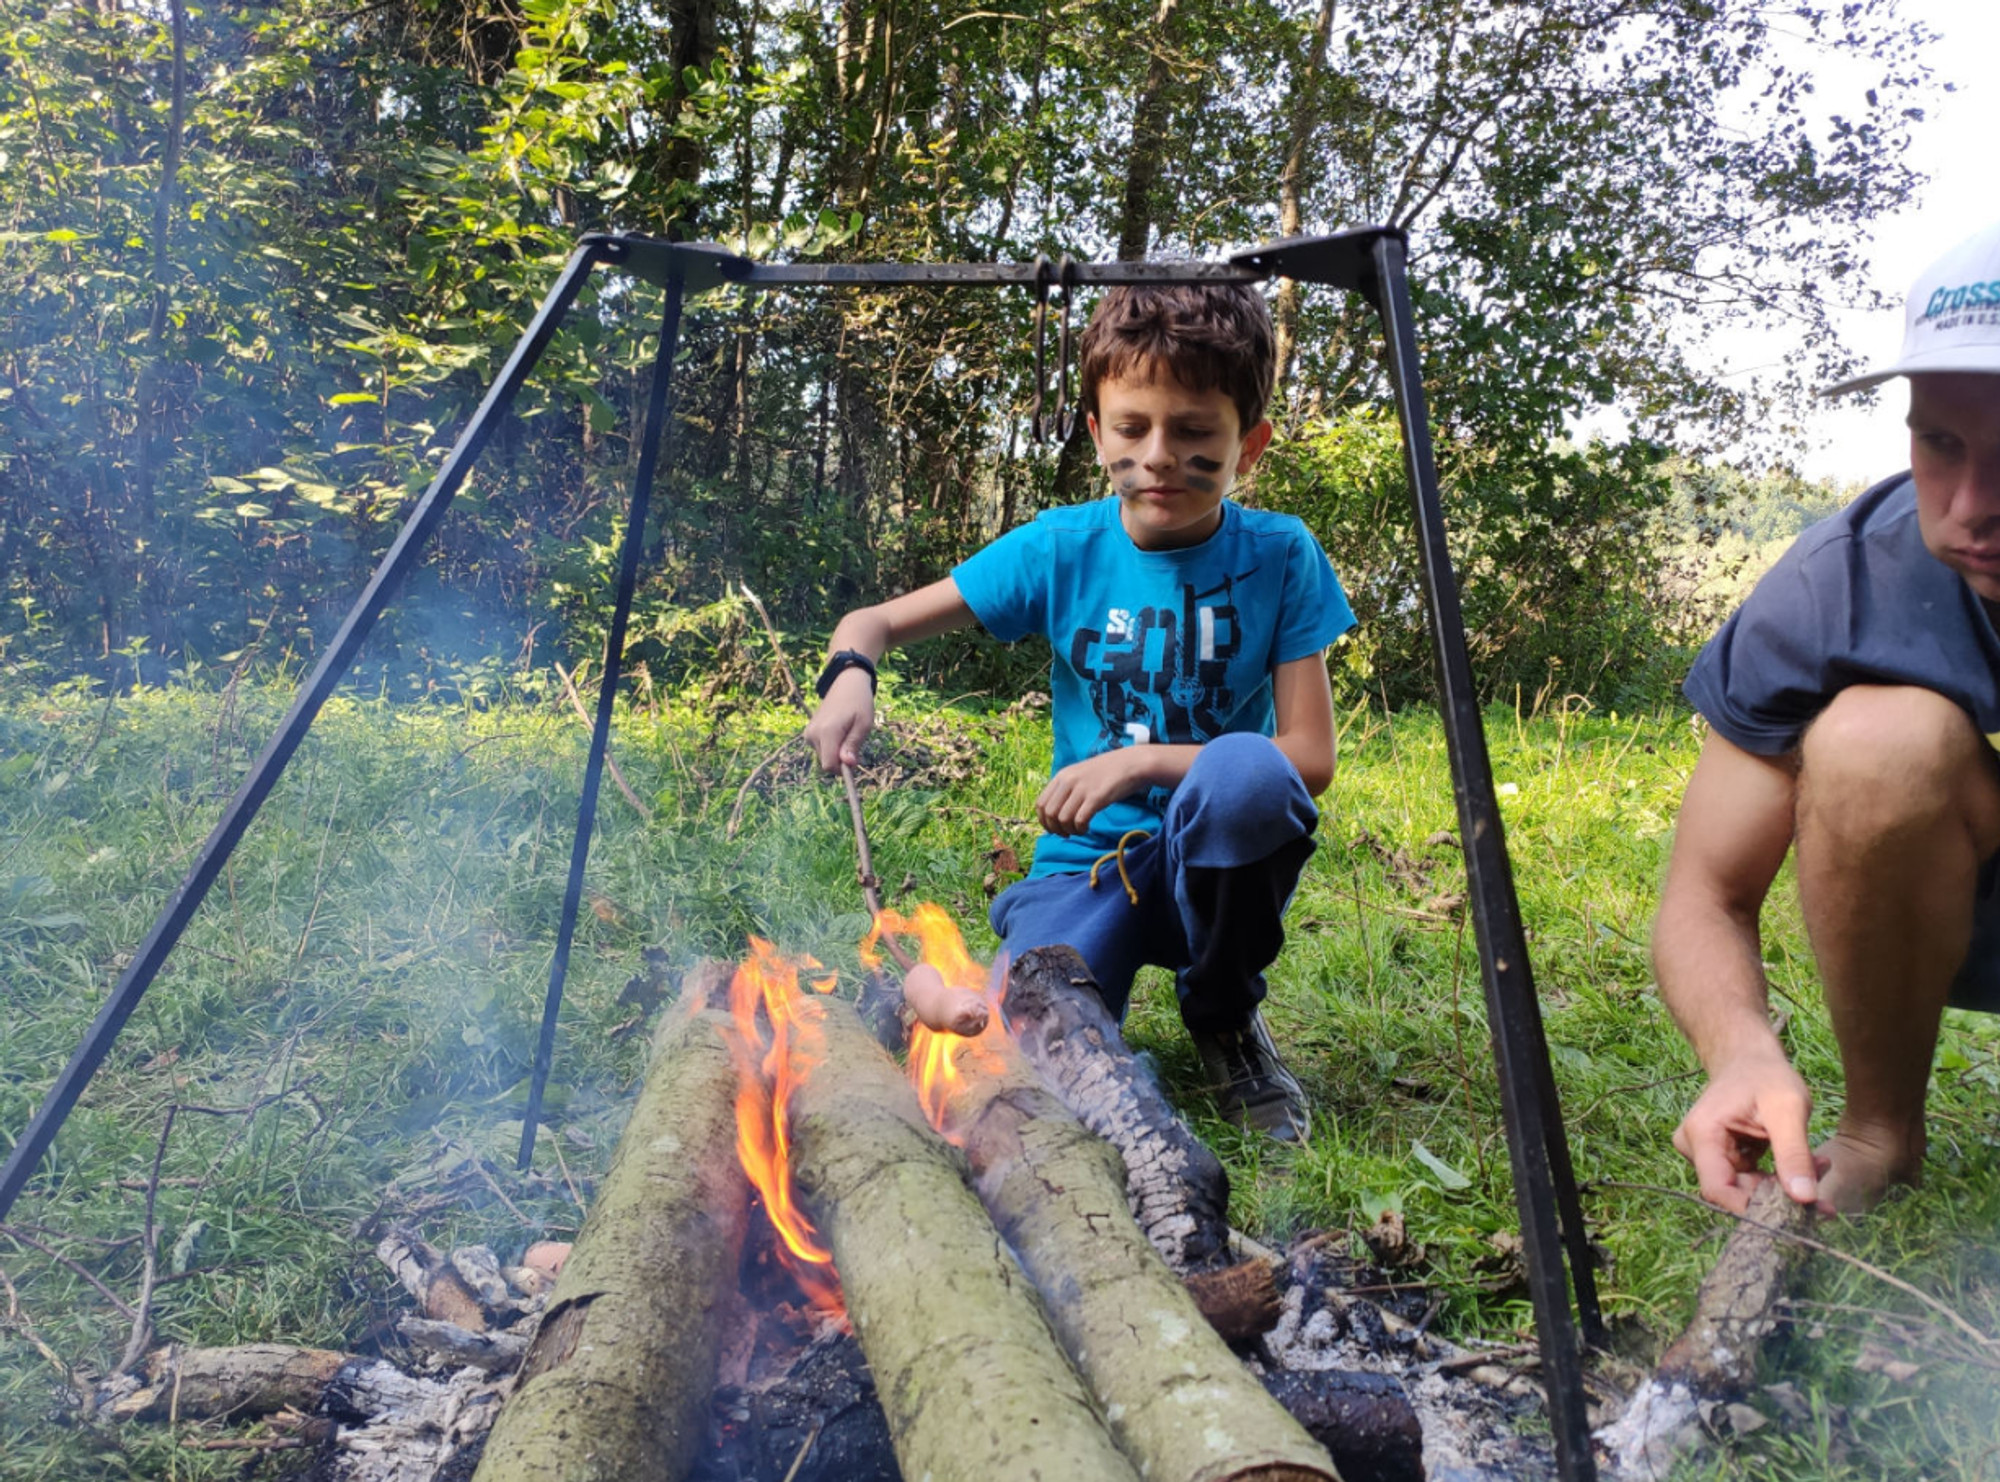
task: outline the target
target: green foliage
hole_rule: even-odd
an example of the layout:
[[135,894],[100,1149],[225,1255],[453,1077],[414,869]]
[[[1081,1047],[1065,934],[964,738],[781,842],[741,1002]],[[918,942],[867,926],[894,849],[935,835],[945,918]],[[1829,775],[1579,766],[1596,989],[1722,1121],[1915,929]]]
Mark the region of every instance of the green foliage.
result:
[[[1562,688],[1633,683],[1659,645],[1635,531],[1659,504],[1655,446],[1697,451],[1761,418],[1766,402],[1695,368],[1687,347],[1720,322],[1787,319],[1828,331],[1869,220],[1909,198],[1902,146],[1926,89],[1921,34],[1882,0],[1794,6],[1784,24],[1808,45],[1879,62],[1877,88],[1819,118],[1810,74],[1779,62],[1766,10],[1748,0],[1382,2],[1339,7],[1318,50],[1319,7],[1298,1],[1119,0],[1031,12],[853,0],[838,6],[600,0],[395,0],[338,14],[294,0],[203,6],[0,0],[0,645],[75,671],[158,680],[172,667],[239,654],[308,657],[358,589],[582,231],[611,228],[711,239],[761,258],[1027,260],[1039,252],[1205,254],[1286,231],[1378,220],[1409,228],[1432,404],[1453,485],[1455,536],[1493,692],[1540,685],[1560,659]],[[641,600],[648,609],[699,607],[748,578],[790,627],[824,628],[847,606],[934,578],[972,543],[1092,486],[1085,441],[1038,460],[1020,446],[1031,351],[1024,295],[918,293],[708,296],[686,322],[674,429]],[[418,692],[533,643],[591,654],[632,460],[657,295],[622,283],[585,296],[436,540],[435,558],[371,651],[384,683]],[[1276,410],[1304,439],[1297,466],[1340,463],[1312,445],[1383,405],[1372,317],[1325,293],[1278,307],[1293,352]],[[1392,693],[1412,689],[1407,557],[1386,549],[1391,524],[1316,524],[1372,593]],[[1577,413],[1614,403],[1634,414],[1640,440],[1623,449],[1570,451],[1559,439]],[[1629,611],[1591,611],[1577,578],[1600,559],[1632,595]],[[1373,484],[1314,502],[1375,511]]]
[[[145,1192],[170,1107],[178,1106],[157,1189],[163,1339],[357,1344],[402,1302],[370,1255],[369,1220],[413,1214],[435,1241],[488,1240],[509,1256],[535,1237],[568,1235],[612,1151],[644,1054],[619,990],[655,946],[678,968],[705,954],[735,955],[752,930],[833,964],[851,986],[863,920],[839,787],[806,775],[784,702],[694,687],[622,709],[613,752],[653,822],[606,789],[535,1168],[517,1175],[512,1159],[564,877],[585,735],[562,700],[516,681],[481,705],[412,705],[348,696],[330,705],[10,1219],[130,1300],[138,1287]],[[1433,717],[1356,703],[1341,713],[1341,763],[1273,977],[1269,1014],[1317,1109],[1314,1140],[1296,1152],[1245,1140],[1212,1117],[1163,972],[1142,975],[1128,1029],[1232,1169],[1235,1223],[1274,1242],[1400,1210],[1421,1253],[1399,1278],[1423,1282],[1444,1302],[1433,1327],[1450,1337],[1514,1341],[1531,1322],[1518,1271],[1493,1241],[1517,1228],[1441,732]],[[1667,1135],[1695,1093],[1697,1067],[1654,995],[1645,940],[1674,810],[1700,740],[1681,712],[1616,714],[1553,691],[1538,711],[1494,706],[1486,721],[1549,1039],[1592,1235],[1611,1257],[1599,1283],[1623,1354],[1648,1363],[1686,1318],[1721,1218],[1664,1192],[1692,1187]],[[289,697],[277,686],[139,688],[108,702],[83,685],[32,687],[15,677],[0,700],[0,1128],[22,1126]],[[1860,1271],[1822,1261],[1803,1294],[1795,1337],[1771,1356],[1767,1378],[1796,1386],[1810,1420],[1766,1427],[1689,1476],[1806,1479],[1972,1474],[1997,1443],[1988,1353],[1970,1353],[1929,1310]],[[945,706],[890,676],[876,760],[897,783],[866,798],[878,872],[949,908],[985,956],[984,882],[996,842],[1026,855],[1050,737],[1037,710]],[[70,1267],[0,1235],[0,1265],[15,1293],[0,1338],[0,1478],[224,1477],[240,1466],[180,1445],[209,1426],[79,1426],[67,1418],[60,1365],[102,1373],[120,1356],[130,1325]],[[1934,1139],[1924,1190],[1820,1235],[1937,1297],[1983,1331],[2000,1330],[2000,1279],[1989,1249],[2000,1187],[1990,1114],[2000,1083],[2000,1034],[1989,1017],[1949,1014],[1932,1091]],[[1789,890],[1774,894],[1763,941],[1791,1052],[1820,1094],[1819,1128],[1840,1113],[1838,1062]],[[727,656],[728,608],[674,637]],[[1908,1381],[1881,1374],[1881,1356],[1919,1366]]]

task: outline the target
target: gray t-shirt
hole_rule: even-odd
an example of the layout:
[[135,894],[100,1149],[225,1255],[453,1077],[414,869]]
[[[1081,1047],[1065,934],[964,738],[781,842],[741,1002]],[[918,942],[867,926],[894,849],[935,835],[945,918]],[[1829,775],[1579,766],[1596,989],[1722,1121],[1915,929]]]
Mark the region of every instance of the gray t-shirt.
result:
[[1877,485],[1837,514],[1804,532],[1697,657],[1683,691],[1716,731],[1751,754],[1774,756],[1790,751],[1810,722],[1840,690],[1855,684],[1914,685],[1940,693],[1965,709],[1987,736],[2000,732],[2000,638],[1981,602],[1961,576],[1930,553],[1920,535],[1913,482],[1907,472]]

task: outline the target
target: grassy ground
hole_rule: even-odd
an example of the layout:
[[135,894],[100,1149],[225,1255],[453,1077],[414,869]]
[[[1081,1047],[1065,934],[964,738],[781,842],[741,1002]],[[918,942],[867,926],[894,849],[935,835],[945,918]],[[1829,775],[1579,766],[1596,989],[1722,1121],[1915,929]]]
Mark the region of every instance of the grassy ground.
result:
[[[807,776],[785,711],[662,694],[622,716],[615,751],[651,822],[607,784],[544,1136],[529,1175],[512,1170],[526,1077],[568,855],[584,733],[565,708],[521,702],[478,711],[345,701],[330,707],[73,1118],[0,1243],[0,1478],[241,1476],[240,1459],[185,1450],[166,1426],[103,1433],[63,1423],[64,1370],[103,1373],[125,1347],[155,1162],[160,1333],[179,1340],[367,1346],[395,1302],[361,1232],[385,1213],[414,1216],[437,1241],[488,1240],[510,1255],[530,1238],[573,1233],[592,1177],[609,1159],[642,1052],[618,993],[653,946],[677,962],[737,951],[749,931],[851,970],[862,920],[839,790]],[[1286,1152],[1239,1138],[1209,1114],[1164,974],[1142,980],[1129,1030],[1233,1168],[1238,1224],[1272,1239],[1400,1211],[1421,1253],[1409,1271],[1445,1299],[1436,1324],[1455,1336],[1506,1339],[1529,1329],[1528,1305],[1494,1240],[1516,1227],[1498,1101],[1469,926],[1441,734],[1433,718],[1360,709],[1343,717],[1342,765],[1274,983],[1271,1017],[1318,1108],[1313,1144]],[[1645,939],[1674,805],[1697,743],[1683,712],[1617,717],[1575,703],[1528,717],[1497,709],[1488,726],[1563,1101],[1592,1226],[1612,1262],[1600,1281],[1622,1348],[1645,1361],[1683,1320],[1724,1222],[1668,1190],[1691,1186],[1666,1137],[1694,1091],[1693,1064],[1651,991]],[[77,691],[0,693],[0,1136],[21,1128],[281,711],[286,693],[248,686],[226,695],[170,688],[105,701]],[[1995,1349],[1978,1350],[1939,1312],[1859,1270],[1822,1260],[1796,1335],[1773,1357],[1772,1379],[1795,1385],[1808,1419],[1759,1431],[1686,1475],[1749,1478],[1980,1477],[2000,1469],[2000,1408],[1990,1403]],[[941,708],[905,693],[882,746],[896,785],[868,803],[880,876],[953,909],[982,953],[989,852],[1002,843],[1026,857],[1048,740],[1040,713]],[[1828,1238],[1897,1275],[1982,1332],[2000,1332],[2000,1172],[1994,1152],[2000,1037],[1991,1021],[1954,1015],[1940,1056],[1927,1187]],[[1838,1106],[1836,1063],[1789,895],[1777,903],[1767,946],[1791,1045],[1831,1118]]]

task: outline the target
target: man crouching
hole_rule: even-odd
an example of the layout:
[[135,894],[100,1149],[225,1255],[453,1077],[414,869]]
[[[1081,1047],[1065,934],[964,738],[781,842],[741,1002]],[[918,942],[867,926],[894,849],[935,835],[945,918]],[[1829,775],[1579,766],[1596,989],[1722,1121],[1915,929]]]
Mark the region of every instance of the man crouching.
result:
[[[1829,389],[1833,395],[1907,377],[1912,466],[1801,536],[1698,657],[1685,691],[1712,728],[1686,791],[1653,939],[1661,993],[1705,1067],[1709,1082],[1673,1136],[1711,1202],[1742,1212],[1766,1148],[1790,1197],[1826,1210],[1861,1211],[1922,1170],[1928,1077],[1945,1004],[2000,1012],[2000,763],[1988,738],[2000,728],[2000,225],[1951,252],[1920,279],[1907,304],[1904,355],[1890,368]],[[1788,848],[1794,848],[1802,908],[1842,1060],[1847,1094],[1834,1136],[1815,1150],[1806,1136],[1812,1096],[1770,1026],[1759,936],[1760,910]]]

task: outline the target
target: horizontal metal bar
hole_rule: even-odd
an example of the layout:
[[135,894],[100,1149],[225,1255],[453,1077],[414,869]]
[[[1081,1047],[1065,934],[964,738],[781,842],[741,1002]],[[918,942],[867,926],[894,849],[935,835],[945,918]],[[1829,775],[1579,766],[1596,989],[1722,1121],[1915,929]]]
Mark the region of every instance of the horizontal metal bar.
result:
[[[774,263],[760,263],[711,243],[683,243],[630,234],[595,234],[582,240],[597,247],[607,264],[664,288],[677,273],[689,295],[731,283],[754,289],[793,286],[1000,288],[1052,283],[1061,270],[1048,264]],[[1235,254],[1227,261],[1067,263],[1069,281],[1078,286],[1251,283],[1278,276],[1371,292],[1373,245],[1386,236],[1403,237],[1397,229],[1371,226],[1325,236],[1285,239]]]

